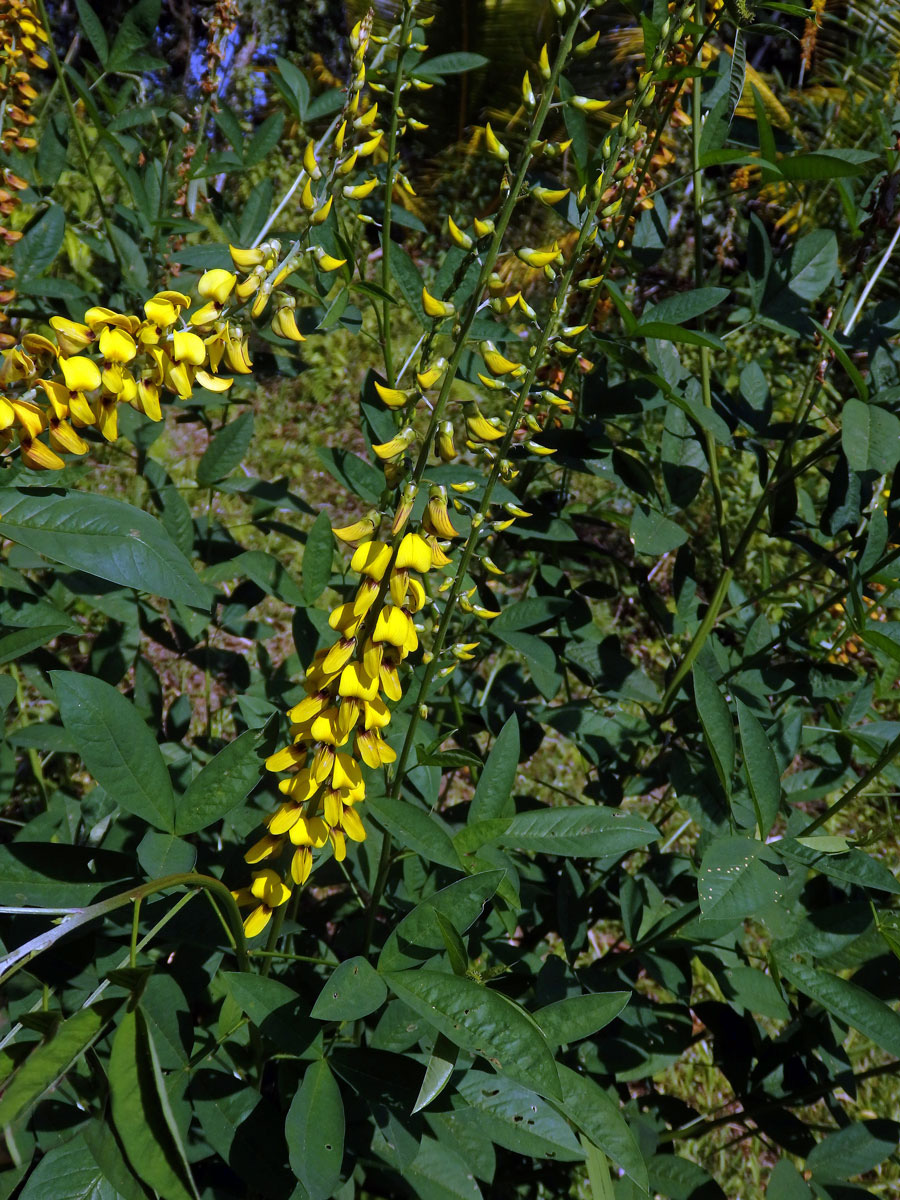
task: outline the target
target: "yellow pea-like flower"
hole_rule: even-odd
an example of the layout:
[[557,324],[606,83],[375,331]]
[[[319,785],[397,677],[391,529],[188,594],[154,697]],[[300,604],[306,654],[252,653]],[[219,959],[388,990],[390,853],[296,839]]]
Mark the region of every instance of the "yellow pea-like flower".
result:
[[505,145],[498,140],[489,122],[485,126],[485,140],[488,151],[492,156],[503,162],[509,161],[509,152]]
[[361,542],[369,539],[373,536],[377,523],[378,514],[376,509],[372,509],[363,517],[347,526],[332,529],[333,534],[342,541],[349,543]]
[[284,305],[278,308],[271,322],[271,328],[273,332],[282,337],[297,342],[301,342],[306,340],[297,326],[295,312],[292,306]]
[[205,299],[214,301],[220,305],[224,305],[232,291],[237,281],[236,274],[222,269],[213,269],[203,273],[198,283],[198,293]]
[[468,250],[472,248],[473,244],[473,239],[458,227],[451,216],[448,215],[448,227],[451,238],[457,246],[464,250]]
[[553,246],[547,249],[535,249],[528,247],[523,247],[516,250],[516,256],[527,265],[537,269],[542,268],[556,261],[560,254],[559,245],[554,242]]
[[362,200],[371,194],[379,184],[378,178],[373,176],[361,184],[355,185],[345,185],[341,190],[346,199]]
[[599,39],[599,30],[590,37],[577,44],[574,48],[574,54],[578,57],[584,57],[591,53],[597,46]]
[[387,406],[395,409],[404,407],[415,394],[415,390],[408,390],[388,387],[375,380],[374,385],[375,389],[379,397],[383,402]]
[[570,188],[558,189],[551,189],[536,185],[531,188],[530,193],[532,195],[542,203],[548,206],[553,206],[561,202],[570,192]]
[[405,534],[399,546],[395,565],[397,570],[411,569],[423,574],[431,568],[433,555],[428,541],[417,533],[412,532]]
[[329,194],[325,201],[313,214],[311,218],[311,224],[316,225],[323,223],[327,218],[331,209],[333,201],[333,196]]
[[492,441],[502,439],[506,431],[503,426],[496,418],[488,419],[477,409],[475,417],[466,417],[467,427],[471,436],[480,441]]
[[524,74],[521,87],[521,91],[523,102],[528,109],[533,108],[536,104],[536,98],[532,86],[528,70]]
[[433,365],[423,372],[417,372],[416,378],[422,390],[430,388],[435,385],[442,375],[447,364],[445,359],[439,358]]
[[173,335],[173,354],[176,362],[187,362],[194,366],[202,366],[206,360],[206,349],[202,340],[197,334],[187,330],[176,330]]
[[85,357],[76,355],[71,357],[60,357],[59,361],[66,387],[71,391],[76,392],[91,391],[99,387],[101,380],[101,373],[96,363]]
[[372,448],[374,453],[382,460],[387,460],[397,457],[405,452],[415,439],[415,432],[410,426],[385,443],[374,444]]
[[314,254],[317,265],[321,271],[326,272],[334,271],[345,265],[347,260],[345,259],[339,259],[329,254],[321,247],[316,247]]
[[512,374],[518,376],[524,373],[525,368],[521,364],[507,358],[499,352],[493,343],[488,340],[480,344],[481,355],[492,375],[497,376]]
[[580,95],[572,95],[566,102],[572,106],[582,112],[593,113],[599,111],[607,107],[610,102],[587,97]]
[[196,382],[209,391],[217,393],[222,393],[230,389],[234,381],[232,377],[225,377],[213,374],[201,369],[197,369],[195,376]]
[[265,260],[265,251],[260,247],[245,249],[239,248],[229,244],[229,251],[233,262],[237,269],[243,271],[248,271],[259,265],[263,264]]
[[427,287],[423,286],[422,293],[422,303],[425,313],[430,317],[436,319],[445,318],[453,315],[456,311],[454,305],[449,302],[439,300],[428,291]]
[[489,234],[494,232],[494,222],[489,218],[483,221],[477,217],[473,217],[472,222],[472,227],[481,239]]
[[303,156],[303,166],[309,176],[314,180],[318,180],[323,176],[318,165],[315,153],[315,146],[313,141],[309,141],[305,148]]

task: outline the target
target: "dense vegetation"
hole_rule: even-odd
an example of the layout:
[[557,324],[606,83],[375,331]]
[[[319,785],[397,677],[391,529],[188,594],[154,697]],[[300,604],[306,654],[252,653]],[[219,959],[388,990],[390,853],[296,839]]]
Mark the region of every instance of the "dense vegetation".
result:
[[894,265],[900,212],[897,6],[550,0],[276,4],[263,0],[168,5],[0,0],[0,352],[0,705],[0,967],[5,1015],[0,1030],[0,1197],[27,1200],[364,1200],[504,1199],[838,1200],[899,1194],[900,870],[893,813],[900,747],[900,298]]

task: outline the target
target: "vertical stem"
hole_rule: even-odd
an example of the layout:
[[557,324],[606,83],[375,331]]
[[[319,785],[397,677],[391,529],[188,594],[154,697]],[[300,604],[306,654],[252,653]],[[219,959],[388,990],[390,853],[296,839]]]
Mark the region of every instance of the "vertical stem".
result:
[[[382,229],[382,286],[386,292],[390,290],[390,269],[392,214],[395,160],[398,119],[403,77],[403,62],[413,9],[413,3],[405,3],[397,53],[388,142]],[[395,386],[391,324],[391,303],[385,298],[382,310],[382,331],[385,372],[389,388]]]
[[[700,163],[700,146],[702,130],[702,99],[701,76],[696,76],[692,84],[692,184],[694,243],[695,287],[702,288],[704,279],[702,205],[702,169]],[[729,554],[715,438],[709,430],[705,428],[701,431],[709,467],[715,516],[723,565],[728,562]],[[712,409],[710,351],[708,347],[704,346],[700,348],[700,361],[702,400],[707,409]],[[701,317],[701,329],[705,323]]]
[[52,28],[45,5],[44,0],[37,0],[37,6],[43,26],[48,35],[48,46],[55,73],[64,97],[70,120],[71,127],[79,147],[85,170],[93,190],[109,245],[120,271],[124,273],[124,265],[114,238],[105,203],[92,170],[90,154],[87,147],[81,125],[77,117],[62,65],[59,59],[52,36]]

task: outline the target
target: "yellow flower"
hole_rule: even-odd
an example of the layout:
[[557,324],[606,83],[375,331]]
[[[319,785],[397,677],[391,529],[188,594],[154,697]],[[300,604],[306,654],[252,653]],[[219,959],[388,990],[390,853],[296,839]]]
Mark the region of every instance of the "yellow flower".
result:
[[101,374],[99,369],[93,361],[82,356],[60,357],[60,365],[66,385],[70,392],[83,392],[92,391],[101,385]]
[[102,331],[99,340],[99,349],[102,356],[107,362],[122,363],[130,362],[135,356],[137,352],[137,347],[134,340],[129,333],[120,328],[113,326],[105,326]]
[[435,319],[442,319],[453,315],[456,310],[452,303],[439,300],[428,291],[427,287],[423,286],[422,291],[422,303],[425,314]]
[[392,552],[390,545],[377,541],[363,542],[355,551],[351,560],[351,570],[377,580],[381,580],[390,562]]
[[194,366],[202,366],[206,360],[206,349],[202,340],[197,334],[187,330],[176,330],[173,335],[173,356],[177,362],[187,362]]
[[398,551],[395,565],[398,570],[410,568],[421,573],[427,572],[432,567],[432,553],[427,541],[416,533],[407,533],[401,541]]
[[61,355],[69,356],[78,354],[95,340],[95,334],[87,325],[81,324],[59,316],[52,316],[49,323],[55,332]]
[[181,309],[190,306],[190,297],[175,291],[164,291],[158,293],[145,302],[144,309],[147,319],[162,330],[175,323],[178,318]]
[[237,275],[222,269],[211,269],[202,274],[198,283],[198,293],[205,299],[214,301],[221,306],[225,304],[237,281]]

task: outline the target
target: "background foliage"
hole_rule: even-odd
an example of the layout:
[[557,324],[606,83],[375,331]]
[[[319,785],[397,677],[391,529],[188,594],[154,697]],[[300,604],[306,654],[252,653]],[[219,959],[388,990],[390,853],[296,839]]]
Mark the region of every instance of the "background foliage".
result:
[[[403,108],[424,125],[372,160],[382,186],[320,235],[350,265],[324,274],[306,262],[292,273],[302,344],[249,321],[254,369],[223,395],[201,388],[164,404],[160,423],[122,403],[117,440],[83,428],[90,450],[53,474],[31,469],[14,441],[2,459],[0,889],[5,1019],[2,1037],[3,1196],[35,1200],[159,1197],[468,1200],[479,1196],[830,1199],[898,1194],[899,930],[894,796],[898,783],[900,300],[889,256],[897,223],[897,15],[892,5],[713,7],[670,20],[664,3],[591,6],[575,40],[600,34],[592,52],[566,62],[544,132],[552,153],[531,159],[522,72],[539,87],[541,45],[557,46],[576,15],[566,3],[458,4],[378,7],[369,72],[386,123],[397,78],[415,79]],[[61,63],[31,70],[36,97],[4,149],[7,278],[5,345],[95,305],[133,313],[160,287],[193,293],[203,271],[232,268],[228,247],[300,232],[299,192],[281,208],[309,139],[333,138],[351,59],[346,36],[364,5],[105,5],[79,0],[44,11]],[[429,614],[388,731],[414,754],[391,788],[373,773],[364,810],[368,837],[338,863],[326,850],[277,923],[245,945],[230,893],[246,881],[243,849],[280,797],[263,759],[284,743],[307,663],[332,637],[327,612],[354,590],[331,530],[393,503],[404,483],[373,451],[399,428],[377,395],[424,341],[448,358],[460,347],[451,401],[501,414],[511,398],[485,390],[487,338],[518,363],[540,342],[528,404],[549,457],[516,450],[492,497],[528,513],[481,544],[464,579],[492,622],[451,607],[451,641],[480,645],[417,704],[439,615]],[[437,327],[422,309],[421,287],[464,308],[465,252],[447,230],[498,217],[514,171],[489,153],[485,121],[527,166],[527,185],[573,190],[553,205],[516,204],[491,285],[495,306]],[[633,146],[638,164],[603,201],[624,202],[581,236],[604,145],[652,77],[657,91]],[[567,317],[574,354],[539,341],[559,283],[514,254],[555,242],[573,272]],[[466,448],[457,419],[458,460],[427,468],[436,483],[476,482],[451,518],[467,531],[491,464]],[[574,95],[611,101],[595,113],[570,103]],[[521,292],[533,320],[497,298]]]

